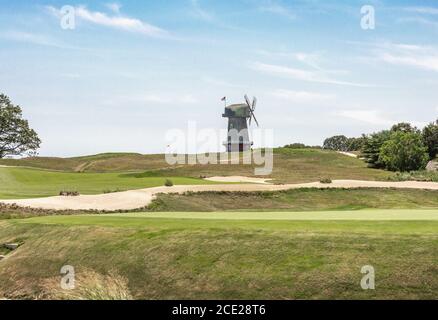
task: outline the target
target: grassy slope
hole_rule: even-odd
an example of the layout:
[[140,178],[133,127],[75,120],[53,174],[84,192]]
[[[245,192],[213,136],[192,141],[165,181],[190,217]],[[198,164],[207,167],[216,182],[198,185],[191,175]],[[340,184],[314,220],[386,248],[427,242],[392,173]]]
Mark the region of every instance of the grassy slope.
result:
[[[23,245],[7,259],[0,262],[0,292],[7,297],[35,297],[42,293],[45,278],[59,283],[59,269],[66,264],[74,265],[78,276],[86,270],[93,270],[101,274],[113,271],[127,279],[129,289],[135,298],[203,298],[291,299],[296,298],[425,298],[436,299],[438,287],[437,269],[438,221],[306,221],[171,219],[110,216],[37,217],[27,220],[13,220],[0,222],[0,242],[11,241],[25,241]],[[361,277],[360,268],[368,263],[376,268],[376,290],[363,291],[359,285]],[[414,218],[416,212],[410,211]]]
[[[180,165],[172,167],[166,163],[163,155],[150,155],[110,153],[92,156],[72,158],[30,158],[18,160],[0,160],[0,165],[10,165],[19,167],[8,168],[0,167],[0,198],[19,198],[49,196],[58,194],[60,190],[77,191],[84,194],[92,194],[101,193],[107,190],[111,191],[150,187],[162,185],[165,178],[170,177],[175,184],[191,184],[208,183],[199,180],[199,176],[232,175],[240,175],[253,176],[254,168],[250,165],[230,165],[226,164],[208,165]],[[322,177],[329,177],[333,179],[366,179],[370,180],[385,179],[391,174],[384,171],[367,168],[362,161],[333,152],[314,149],[276,149],[274,156],[274,169],[271,177],[277,182],[284,182],[293,183],[317,181]]]
[[[17,160],[0,159],[0,165],[28,166],[52,170],[91,172],[124,172],[133,171],[137,172],[148,171],[147,176],[175,176],[190,177],[226,175],[235,175],[254,176],[254,169],[253,165],[229,165],[223,163],[219,165],[186,165],[170,166],[166,163],[163,155],[117,154],[102,154],[93,156],[72,158],[32,158]],[[380,170],[367,168],[365,163],[361,160],[342,155],[335,152],[315,149],[287,149],[279,148],[274,151],[274,169],[271,177],[280,182],[287,182],[292,183],[316,181],[323,177],[329,177],[333,179],[362,179],[369,180],[386,179],[393,174]]]
[[[97,194],[109,191],[135,189],[159,186],[164,185],[165,177],[153,177],[137,178],[133,176],[125,175],[117,173],[82,173],[62,172],[32,169],[28,168],[0,168],[0,199],[40,197],[47,196],[58,195],[61,190],[78,191],[82,194]],[[210,182],[195,178],[175,177],[169,177],[176,184],[206,184]]]
[[275,192],[254,192],[250,193],[240,192],[212,192],[177,194],[160,194],[149,207],[149,211],[212,211],[235,210],[290,210],[297,211],[320,210],[343,210],[373,208],[438,208],[438,191],[389,189],[370,189],[329,189],[325,190],[313,189],[300,189]]

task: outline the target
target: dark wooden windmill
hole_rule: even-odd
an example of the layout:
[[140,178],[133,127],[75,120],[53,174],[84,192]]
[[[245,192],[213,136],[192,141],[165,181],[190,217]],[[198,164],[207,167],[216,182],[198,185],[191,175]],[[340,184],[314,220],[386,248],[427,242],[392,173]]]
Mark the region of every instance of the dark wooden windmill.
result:
[[[258,100],[254,97],[251,104],[247,95],[244,95],[245,103],[228,105],[225,106],[225,111],[222,116],[228,119],[228,128],[227,141],[223,144],[226,148],[227,152],[240,152],[250,150],[253,143],[250,140],[248,130],[248,123],[250,126],[253,118],[258,127],[259,125],[254,113],[257,101]],[[225,97],[223,100],[226,101]]]

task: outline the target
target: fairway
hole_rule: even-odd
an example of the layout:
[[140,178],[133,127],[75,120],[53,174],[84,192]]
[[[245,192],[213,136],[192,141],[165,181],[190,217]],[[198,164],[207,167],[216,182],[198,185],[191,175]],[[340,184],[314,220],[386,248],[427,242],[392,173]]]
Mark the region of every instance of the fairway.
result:
[[60,191],[77,191],[82,194],[96,194],[146,188],[152,187],[163,186],[166,178],[171,179],[175,184],[182,185],[215,184],[214,182],[202,180],[198,178],[174,177],[139,177],[118,173],[81,173],[63,172],[24,168],[13,167],[9,168],[4,167],[0,167],[0,199],[9,199],[32,198],[51,196],[58,195]]
[[317,220],[321,221],[328,220],[348,220],[381,221],[388,220],[399,221],[406,220],[410,221],[431,220],[438,220],[438,210],[429,209],[431,210],[369,210],[339,211],[295,212],[287,212],[283,211],[271,212],[211,212],[207,213],[197,212],[161,212],[139,213],[110,214],[107,216],[120,217],[149,218],[184,219],[202,219],[225,220]]

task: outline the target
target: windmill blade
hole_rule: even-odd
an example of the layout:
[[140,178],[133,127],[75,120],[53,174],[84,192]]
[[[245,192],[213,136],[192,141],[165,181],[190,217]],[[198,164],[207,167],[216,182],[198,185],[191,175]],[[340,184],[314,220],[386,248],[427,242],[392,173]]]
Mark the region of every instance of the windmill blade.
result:
[[250,101],[247,95],[246,96],[246,93],[244,97],[247,104],[250,109],[251,109],[251,106]]
[[255,97],[253,97],[252,109],[254,112],[257,102],[257,98]]
[[254,119],[254,120],[259,128],[259,124],[252,109],[250,107],[250,110],[251,114]]

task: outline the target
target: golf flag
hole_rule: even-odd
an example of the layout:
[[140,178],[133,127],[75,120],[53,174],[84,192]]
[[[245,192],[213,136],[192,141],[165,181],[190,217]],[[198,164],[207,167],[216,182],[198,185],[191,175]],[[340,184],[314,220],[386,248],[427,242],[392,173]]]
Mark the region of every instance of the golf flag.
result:
[[220,100],[222,101],[226,101],[226,96],[225,96]]

